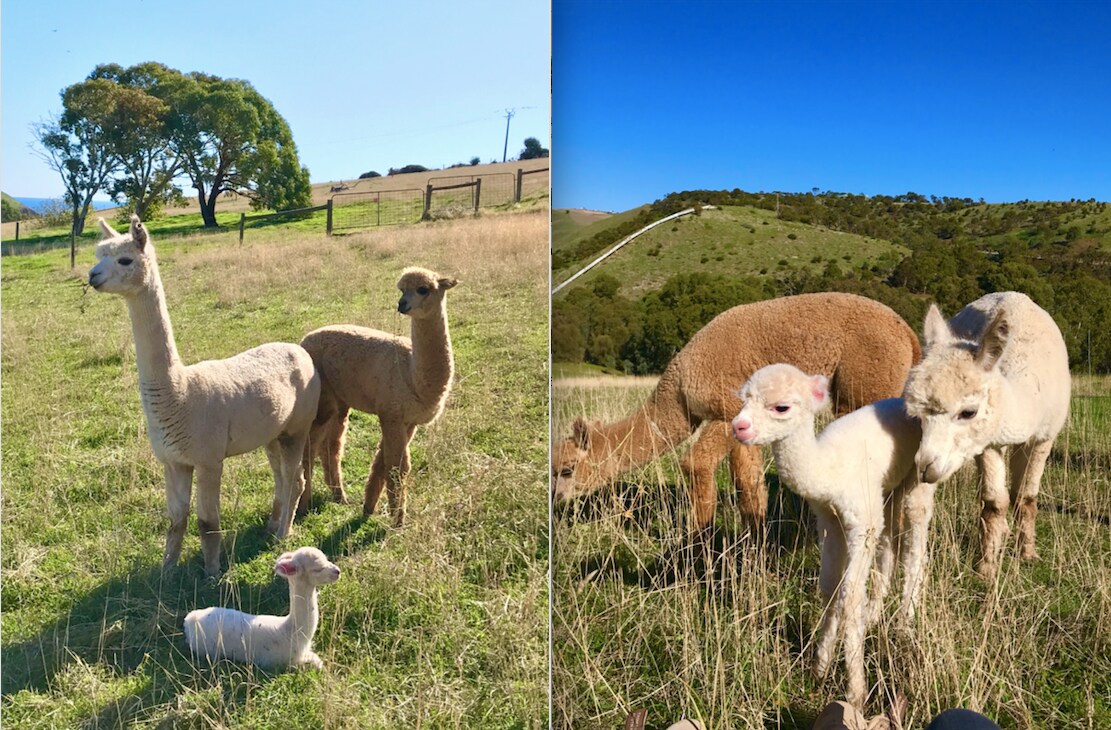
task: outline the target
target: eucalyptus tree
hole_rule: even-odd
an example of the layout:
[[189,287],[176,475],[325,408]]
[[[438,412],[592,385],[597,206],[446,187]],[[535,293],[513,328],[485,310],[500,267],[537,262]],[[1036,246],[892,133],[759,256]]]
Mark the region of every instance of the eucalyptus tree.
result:
[[205,226],[216,227],[216,206],[221,193],[234,192],[249,197],[253,207],[280,210],[306,206],[312,201],[308,170],[300,164],[289,126],[272,104],[246,80],[230,79],[194,72],[183,77],[172,90],[170,127],[171,143],[184,172],[197,192],[197,197]]

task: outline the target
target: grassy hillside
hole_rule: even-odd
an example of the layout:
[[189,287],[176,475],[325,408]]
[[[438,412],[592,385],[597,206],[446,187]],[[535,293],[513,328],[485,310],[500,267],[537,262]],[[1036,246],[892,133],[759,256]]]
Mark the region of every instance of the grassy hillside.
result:
[[[726,206],[719,209],[704,210],[700,215],[689,215],[653,229],[634,240],[575,282],[587,286],[602,273],[621,280],[623,293],[634,298],[660,287],[672,274],[700,272],[733,275],[763,275],[790,268],[822,271],[831,263],[847,269],[882,262],[892,265],[908,253],[908,249],[889,242],[821,227],[777,220],[774,212],[739,206]],[[581,262],[553,273],[557,284],[575,272]]]
[[[357,504],[379,434],[376,418],[353,412],[343,467],[356,505],[332,504],[317,469],[316,506],[287,540],[275,544],[264,532],[274,487],[266,456],[259,451],[225,461],[221,500],[227,571],[218,582],[203,578],[195,514],[188,530],[181,565],[163,575],[160,565],[166,525],[162,470],[151,452],[140,407],[131,331],[123,301],[81,288],[93,256],[84,249],[73,273],[64,251],[4,258],[2,269],[2,532],[2,707],[4,728],[139,727],[379,728],[452,727],[542,728],[547,725],[547,340],[547,210],[379,230],[328,240],[320,231],[256,230],[240,248],[233,233],[155,239],[180,354],[186,362],[225,357],[266,341],[294,341],[324,323],[350,322],[408,335],[409,321],[396,311],[398,273],[414,263],[459,277],[448,303],[456,362],[456,383],[440,422],[417,430],[408,490],[408,524],[398,531],[383,513],[365,520]],[[261,671],[225,661],[209,668],[189,658],[182,637],[182,618],[193,608],[215,604],[280,615],[287,610],[287,588],[271,569],[280,552],[305,544],[318,545],[336,561],[344,575],[320,593],[321,624],[314,643],[325,664],[323,671]]]
[[557,360],[581,361],[643,374],[661,371],[671,357],[711,316],[731,306],[771,297],[819,291],[843,291],[877,299],[917,326],[931,302],[950,315],[987,292],[1014,290],[1028,294],[1055,318],[1067,342],[1071,368],[1111,374],[1111,275],[1111,205],[1096,201],[986,203],[965,199],[927,197],[911,193],[895,196],[865,196],[828,192],[817,194],[775,194],[700,190],[671,194],[649,205],[583,228],[566,227],[567,239],[553,250],[553,280],[557,285],[631,232],[688,207],[715,206],[657,227],[634,240],[558,294],[553,301],[553,352]]
[[[312,185],[312,206],[323,205],[333,194],[333,187],[345,186],[343,193],[369,193],[400,190],[423,191],[430,180],[443,177],[482,176],[493,201],[512,194],[512,178],[518,170],[539,171],[549,167],[550,159],[545,159],[515,161],[381,177],[373,179],[319,182]],[[15,224],[5,222],[2,227],[3,254],[41,250],[45,248],[68,246],[68,228],[43,229],[25,225],[21,228],[19,245],[14,244]],[[155,233],[161,232],[165,235],[180,235],[204,232],[198,205],[194,197],[187,197],[183,206],[166,209],[158,218],[148,222]],[[524,177],[520,209],[546,208],[550,198],[547,173],[538,172]],[[253,216],[267,211],[251,211],[249,197],[225,193],[216,205],[218,223],[223,227],[237,226],[242,212]],[[90,213],[82,241],[90,243],[97,239],[96,216],[102,216],[109,220],[117,219],[121,214],[116,208]],[[324,230],[324,212],[310,216],[313,230]],[[344,200],[352,200],[357,196],[350,196]]]
[[636,216],[644,208],[636,208],[619,214],[573,209],[558,209],[553,211],[552,220],[552,239],[553,251],[570,251],[581,242],[601,232],[611,229]]
[[[822,610],[817,583],[819,551],[814,531],[798,500],[780,486],[770,464],[771,505],[767,533],[751,534],[740,523],[727,473],[718,471],[721,494],[709,550],[703,553],[687,533],[689,505],[677,467],[681,449],[627,474],[615,485],[556,513],[553,525],[553,728],[619,727],[628,711],[646,707],[653,725],[660,728],[686,714],[717,730],[807,729],[825,703],[842,697],[846,679],[840,658],[824,682],[812,678],[814,640]],[[910,699],[905,728],[922,728],[936,712],[955,706],[980,710],[1006,728],[1082,729],[1111,726],[1111,490],[1111,378],[1077,378],[1068,428],[1058,440],[1043,480],[1037,527],[1038,563],[1024,564],[1006,549],[998,584],[987,585],[970,570],[979,547],[975,472],[967,467],[940,487],[930,534],[930,560],[919,613],[910,627],[894,619],[902,582],[895,582],[880,623],[869,632],[865,648],[866,673],[873,692],[867,714],[878,714],[897,691]],[[653,387],[643,379],[595,378],[593,382],[557,381],[553,390],[553,434],[570,435],[572,419],[581,416],[611,422],[631,414]]]

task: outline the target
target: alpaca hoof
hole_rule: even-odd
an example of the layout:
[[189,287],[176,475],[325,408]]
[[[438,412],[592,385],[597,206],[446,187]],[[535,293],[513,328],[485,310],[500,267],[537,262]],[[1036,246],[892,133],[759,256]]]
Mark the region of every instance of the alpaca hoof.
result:
[[1021,550],[1020,557],[1024,562],[1037,562],[1040,558],[1035,548],[1031,547],[1030,548]]
[[334,501],[340,504],[349,504],[349,500],[344,490],[342,488],[340,489],[333,490],[333,497]]
[[323,669],[323,663],[319,656],[315,652],[309,651],[302,657],[302,667],[310,667],[318,669]]
[[987,582],[994,582],[997,574],[998,566],[993,562],[982,561],[976,566],[975,570],[981,579]]

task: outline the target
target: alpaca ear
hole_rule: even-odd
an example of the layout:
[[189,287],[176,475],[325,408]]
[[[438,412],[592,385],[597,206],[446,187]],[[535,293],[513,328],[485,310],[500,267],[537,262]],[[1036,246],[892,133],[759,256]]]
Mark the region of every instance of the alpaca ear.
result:
[[986,371],[992,370],[998,362],[1006,347],[1009,337],[1009,325],[1005,317],[1005,311],[999,310],[984,332],[979,346],[975,354],[975,361]]
[[573,425],[573,433],[572,438],[580,450],[589,451],[590,438],[589,433],[589,428],[586,422],[581,417],[576,419]]
[[133,241],[140,250],[143,250],[148,241],[147,231],[136,214],[132,214],[130,224],[130,234]]
[[105,238],[111,238],[119,235],[101,216],[98,220],[99,227]]
[[286,553],[281,556],[275,565],[275,573],[288,577],[295,575],[298,571],[298,568],[290,553]]
[[458,284],[458,280],[453,278],[445,278],[447,277],[438,279],[437,285],[441,289],[450,289],[454,287]]
[[829,406],[830,402],[829,395],[829,380],[824,374],[817,374],[811,376],[809,380],[810,394],[817,411],[821,410]]
[[923,344],[927,350],[935,345],[947,343],[951,340],[951,332],[947,323],[944,319],[936,304],[931,304],[925,317],[923,329]]

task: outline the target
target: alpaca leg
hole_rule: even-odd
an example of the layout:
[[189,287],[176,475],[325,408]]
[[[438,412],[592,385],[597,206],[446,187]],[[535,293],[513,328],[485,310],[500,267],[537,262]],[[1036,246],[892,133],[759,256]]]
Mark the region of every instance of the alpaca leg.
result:
[[739,498],[740,512],[750,527],[757,530],[762,529],[766,521],[768,498],[768,492],[764,479],[762,455],[759,447],[731,442],[729,453],[730,473]]
[[310,436],[306,441],[301,462],[301,469],[303,486],[297,502],[296,517],[304,517],[311,508],[312,492],[312,474],[315,457],[314,447],[315,433],[310,431]]
[[280,539],[286,538],[291,532],[295,509],[303,492],[305,485],[301,465],[308,437],[307,433],[293,435],[284,435],[267,447],[268,453],[275,444],[279,457],[279,467],[275,473],[278,486],[275,497],[277,516],[273,516],[272,532]]
[[165,463],[164,468],[165,484],[167,500],[167,511],[170,521],[164,552],[163,565],[164,569],[174,565],[178,562],[187,525],[192,491],[193,467],[188,465]]
[[900,610],[902,617],[908,621],[913,620],[924,578],[927,559],[928,530],[934,511],[936,484],[915,483],[906,496],[904,503],[904,513],[907,523],[907,529],[902,536],[902,559],[904,567],[904,580],[902,600]]
[[321,458],[323,463],[325,483],[330,487],[335,501],[345,505],[348,501],[343,485],[343,478],[341,465],[348,424],[349,408],[341,406],[334,417],[330,419],[326,426],[321,448]]
[[811,505],[816,514],[821,553],[821,562],[819,585],[825,608],[819,632],[819,637],[816,653],[815,675],[820,678],[825,676],[832,662],[832,657],[841,623],[841,592],[840,588],[844,575],[846,552],[845,537],[837,517],[825,506]]
[[732,435],[726,430],[724,422],[706,422],[697,439],[681,460],[681,470],[687,476],[690,493],[693,525],[696,530],[701,530],[712,524],[718,495],[715,477],[715,469],[723,458],[729,446],[727,439],[732,440]]
[[1037,499],[1046,462],[1052,449],[1052,441],[1023,444],[1015,448],[1010,460],[1012,485],[1011,496],[1016,512],[1016,527],[1018,535],[1018,547],[1020,557],[1025,560],[1037,560],[1037,554],[1035,540],[1035,522],[1038,508]]
[[220,573],[220,557],[221,543],[219,498],[222,473],[222,461],[214,464],[197,466],[197,504],[198,524],[205,567],[206,576],[214,576]]
[[1005,483],[1005,466],[1002,453],[998,448],[988,448],[977,458],[980,474],[980,496],[982,504],[981,521],[981,556],[977,571],[985,580],[994,580],[997,572],[999,555],[1008,532],[1009,495]]
[[274,480],[274,495],[271,512],[267,524],[267,530],[274,535],[279,529],[282,507],[281,497],[283,493],[282,456],[278,440],[274,440],[265,446],[265,450],[272,472]]
[[365,490],[363,512],[368,517],[374,513],[378,501],[385,486],[388,473],[384,466],[383,444],[381,440],[376,450],[375,457],[372,463]]
[[877,622],[882,614],[883,603],[889,589],[894,569],[899,538],[903,528],[902,524],[905,496],[904,487],[900,486],[888,496],[884,509],[885,516],[876,552],[876,563],[867,612],[867,626],[871,626]]
[[382,422],[382,464],[387,480],[387,493],[391,515],[395,526],[399,527],[403,525],[405,516],[405,481],[410,469],[410,459],[409,444],[415,431],[415,426],[407,427],[404,423],[393,421]]
[[862,708],[867,695],[867,686],[864,669],[865,604],[867,593],[867,581],[874,559],[874,541],[882,526],[876,521],[865,529],[858,525],[847,526],[848,562],[840,591],[842,595],[841,604],[844,625],[845,664],[848,676],[846,698],[854,707]]

